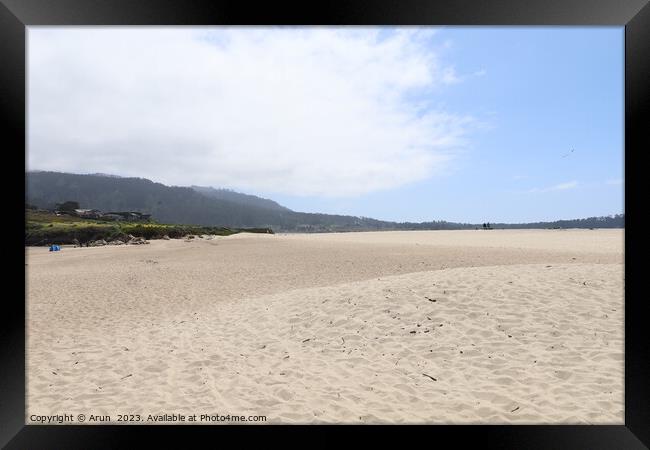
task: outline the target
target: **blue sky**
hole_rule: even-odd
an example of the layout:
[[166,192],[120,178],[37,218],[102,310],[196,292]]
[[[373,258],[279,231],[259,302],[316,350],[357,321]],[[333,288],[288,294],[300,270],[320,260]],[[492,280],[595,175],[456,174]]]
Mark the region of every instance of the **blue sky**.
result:
[[487,121],[489,126],[471,135],[469,147],[448,173],[393,190],[346,199],[297,198],[293,196],[274,196],[277,200],[291,208],[306,211],[351,214],[390,220],[443,220],[479,223],[486,221],[520,222],[617,214],[623,212],[624,146],[624,34],[622,28],[532,28],[463,27],[442,29],[436,38],[449,42],[444,54],[445,60],[453,62],[458,74],[472,74],[482,71],[480,76],[469,76],[460,83],[447,86],[433,98],[455,112],[474,115]]
[[398,221],[525,222],[623,213],[624,35],[623,27],[588,27],[296,28],[102,28],[28,27],[28,169],[86,173],[98,172],[147,178],[170,185],[198,185],[223,187],[267,197],[297,211],[346,214]]

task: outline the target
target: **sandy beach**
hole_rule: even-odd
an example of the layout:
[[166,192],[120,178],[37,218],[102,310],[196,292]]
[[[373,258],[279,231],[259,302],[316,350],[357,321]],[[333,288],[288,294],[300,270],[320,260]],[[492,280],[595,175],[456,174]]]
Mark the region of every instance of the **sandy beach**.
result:
[[211,239],[151,241],[149,245],[70,248],[50,253],[46,247],[26,248],[27,423],[38,423],[33,417],[59,414],[111,416],[101,423],[117,423],[118,414],[140,414],[143,424],[149,415],[264,415],[267,423],[624,424],[624,231],[599,229],[595,230],[518,230],[424,231],[278,235],[242,234]]

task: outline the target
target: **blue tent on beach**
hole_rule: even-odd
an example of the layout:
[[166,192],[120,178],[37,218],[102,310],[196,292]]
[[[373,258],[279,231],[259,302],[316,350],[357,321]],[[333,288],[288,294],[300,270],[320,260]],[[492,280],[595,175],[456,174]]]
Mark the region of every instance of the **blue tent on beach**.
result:
[[60,246],[55,244],[53,245],[51,245],[49,249],[50,252],[55,251],[60,251]]

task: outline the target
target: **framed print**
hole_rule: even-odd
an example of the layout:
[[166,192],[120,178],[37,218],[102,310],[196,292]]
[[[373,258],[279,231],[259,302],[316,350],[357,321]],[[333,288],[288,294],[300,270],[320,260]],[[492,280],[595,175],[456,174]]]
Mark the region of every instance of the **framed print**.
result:
[[284,431],[328,435],[332,430],[406,439],[415,431],[428,439],[485,443],[496,448],[643,448],[649,444],[647,317],[642,285],[641,222],[636,188],[642,178],[638,157],[647,144],[649,8],[647,0],[542,2],[362,1],[316,4],[276,3],[252,7],[232,2],[23,1],[5,0],[0,4],[3,126],[10,171],[24,181],[24,198],[10,203],[25,242],[7,241],[21,256],[6,258],[10,267],[24,263],[22,274],[9,279],[25,296],[8,295],[2,330],[2,444],[8,448],[124,447],[144,432],[170,443],[172,431],[209,436],[226,430],[243,438]]

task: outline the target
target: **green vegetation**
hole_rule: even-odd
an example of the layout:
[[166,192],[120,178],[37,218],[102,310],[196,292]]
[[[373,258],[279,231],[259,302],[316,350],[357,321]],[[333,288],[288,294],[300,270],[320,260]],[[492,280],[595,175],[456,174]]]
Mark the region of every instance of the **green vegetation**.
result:
[[[26,177],[27,187],[25,202],[33,208],[54,209],[65,204],[97,209],[103,211],[138,211],[150,214],[159,221],[168,224],[177,224],[182,229],[188,223],[199,225],[218,225],[241,228],[257,227],[263,229],[269,228],[277,232],[332,232],[388,230],[456,230],[481,228],[481,224],[430,221],[418,223],[382,221],[366,217],[296,212],[282,206],[271,200],[226,190],[194,186],[190,187],[168,186],[139,178],[123,178],[100,175],[87,175],[51,172],[29,172]],[[543,222],[511,224],[495,223],[485,224],[485,229],[542,228],[624,228],[625,216],[620,214],[615,216]]]
[[141,223],[92,220],[69,215],[57,215],[49,211],[26,209],[25,245],[38,246],[43,246],[51,244],[72,244],[76,241],[83,243],[101,239],[108,241],[117,239],[126,240],[128,235],[150,239],[159,239],[165,236],[172,238],[179,238],[189,235],[216,235],[225,236],[243,232],[266,233],[272,233],[271,229],[259,228],[234,228],[203,226],[163,224],[153,222]]

